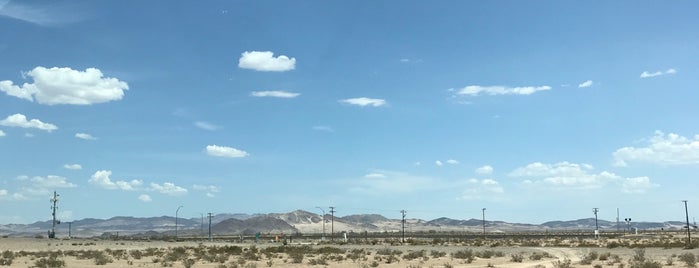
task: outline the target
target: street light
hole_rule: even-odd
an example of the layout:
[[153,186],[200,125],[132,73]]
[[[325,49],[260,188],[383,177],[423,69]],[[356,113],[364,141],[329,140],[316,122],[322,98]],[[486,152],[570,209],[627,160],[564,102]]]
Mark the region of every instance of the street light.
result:
[[179,210],[184,206],[180,205],[180,207],[179,205],[176,211],[175,224],[175,240],[177,240],[178,236],[178,214]]
[[323,225],[322,234],[323,232],[321,240],[325,241],[325,213],[324,209],[318,206],[316,208],[320,209],[322,212],[322,217]]

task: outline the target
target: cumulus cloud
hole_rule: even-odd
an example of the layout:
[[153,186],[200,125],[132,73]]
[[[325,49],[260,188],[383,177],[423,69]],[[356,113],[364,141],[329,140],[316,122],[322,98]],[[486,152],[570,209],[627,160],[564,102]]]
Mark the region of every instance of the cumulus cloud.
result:
[[113,189],[126,190],[128,191],[135,190],[144,183],[140,180],[136,180],[126,181],[120,180],[113,182],[110,177],[113,172],[105,170],[101,170],[94,173],[88,181],[89,183],[105,189]]
[[45,177],[37,176],[31,178],[30,181],[34,187],[39,188],[47,189],[58,188],[73,188],[78,186],[67,181],[67,178],[53,175],[49,175]]
[[28,199],[32,196],[45,196],[50,194],[50,192],[59,188],[75,188],[77,185],[68,181],[65,177],[53,175],[44,176],[36,176],[32,177],[23,175],[16,178],[20,185],[19,187],[19,191],[11,195],[7,193],[9,199],[20,200]]
[[152,200],[152,198],[147,194],[143,194],[139,195],[138,199],[143,202],[151,202]]
[[[622,185],[621,192],[628,193],[641,193],[646,192],[637,190],[633,191],[627,189],[641,189],[638,187],[632,187],[641,185],[637,180],[639,178],[626,178],[607,171],[596,173],[593,166],[586,164],[580,164],[565,162],[561,162],[554,164],[547,164],[536,162],[523,167],[518,168],[513,171],[509,175],[513,177],[525,178],[524,183],[532,185],[533,184],[542,185],[558,189],[575,189],[582,190],[597,189],[609,185]],[[647,180],[650,184],[650,179],[644,176]]]
[[209,197],[215,197],[215,193],[217,193],[220,191],[220,187],[212,185],[200,185],[194,184],[192,187],[192,189],[198,191],[202,191],[206,192],[206,196]]
[[443,164],[443,162],[439,160],[436,160],[435,163],[435,165],[440,166],[444,165]]
[[0,121],[0,125],[5,126],[11,127],[32,128],[43,130],[50,132],[58,129],[57,126],[49,123],[45,123],[37,119],[27,120],[26,116],[20,113],[11,115],[4,119]]
[[26,76],[33,78],[33,83],[25,83],[21,86],[15,85],[10,80],[0,81],[0,90],[11,96],[48,105],[66,104],[75,105],[88,105],[118,100],[122,99],[124,95],[124,91],[128,89],[128,84],[115,78],[105,77],[99,69],[93,68],[89,68],[84,71],[74,70],[70,68],[47,68],[39,66],[26,73]]
[[96,140],[97,138],[89,134],[85,133],[76,133],[75,136],[77,138],[85,140]]
[[277,57],[274,57],[274,53],[270,51],[244,51],[241,55],[238,66],[243,69],[249,69],[257,71],[273,71],[280,72],[294,70],[295,68],[296,59],[281,55]]
[[459,161],[452,159],[446,160],[446,163],[449,164],[454,165],[459,164]]
[[194,123],[195,126],[201,129],[210,131],[214,131],[220,129],[221,127],[217,125],[208,122],[202,121],[198,121]]
[[593,81],[592,80],[588,80],[578,85],[578,88],[584,88],[591,87],[593,85]]
[[188,192],[186,188],[181,187],[169,182],[166,182],[161,185],[162,184],[152,183],[150,184],[151,188],[151,190],[156,191],[160,193],[174,196],[183,195],[187,193]]
[[250,95],[254,97],[266,97],[287,98],[294,98],[300,95],[300,93],[289,92],[285,91],[252,91]]
[[232,147],[213,145],[210,145],[206,146],[206,153],[212,156],[232,158],[239,158],[246,157],[249,155],[247,152]]
[[345,104],[360,106],[368,106],[377,107],[386,105],[387,102],[385,100],[381,99],[368,98],[364,97],[361,97],[357,98],[352,98],[340,100],[338,101]]
[[643,71],[640,76],[640,78],[650,78],[664,75],[671,74],[675,74],[677,71],[675,69],[671,68],[664,71],[654,71],[656,72]]
[[466,188],[462,195],[459,199],[466,200],[476,200],[483,199],[487,197],[493,197],[494,194],[500,194],[504,193],[504,189],[499,183],[499,182],[493,179],[484,179],[480,180],[476,179],[470,179],[467,183]]
[[488,175],[492,174],[494,170],[492,166],[488,165],[487,165],[480,167],[475,170],[476,174],[483,175]]
[[552,88],[549,86],[533,86],[517,87],[495,86],[488,86],[470,85],[458,90],[456,94],[459,95],[477,96],[480,95],[530,95],[537,92],[542,91],[550,90]]
[[79,164],[66,164],[63,166],[65,169],[72,170],[81,170],[82,168],[83,167]]
[[2,137],[6,136],[6,133],[1,130],[0,131],[0,137]]
[[636,194],[640,194],[644,193],[650,189],[660,186],[658,184],[652,183],[648,177],[638,177],[636,178],[627,178],[623,181],[622,186],[622,192],[627,193]]
[[617,150],[613,153],[616,166],[626,166],[631,162],[659,164],[662,165],[699,165],[699,134],[691,138],[684,137],[674,133],[666,134],[660,131],[656,131],[654,136],[648,139],[645,146],[641,147],[624,147]]

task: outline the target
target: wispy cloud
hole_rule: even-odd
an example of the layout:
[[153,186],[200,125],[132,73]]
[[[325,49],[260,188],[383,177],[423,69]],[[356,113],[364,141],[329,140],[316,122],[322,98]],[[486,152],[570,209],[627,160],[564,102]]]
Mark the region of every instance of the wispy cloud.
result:
[[496,86],[487,86],[471,85],[460,89],[455,93],[458,95],[476,96],[481,95],[529,95],[533,94],[537,92],[550,90],[552,88],[549,86],[532,86],[518,87]]
[[475,170],[476,174],[483,175],[490,175],[492,174],[494,170],[492,166],[488,165],[487,165],[480,167]]
[[66,164],[63,166],[65,169],[72,170],[81,170],[82,168],[83,167],[79,164]]
[[152,200],[152,198],[147,194],[143,194],[139,195],[138,199],[143,202],[151,202]]
[[578,87],[579,88],[587,88],[592,86],[593,85],[593,81],[592,80],[588,80],[584,82],[579,84]]
[[314,125],[313,130],[324,132],[334,132],[334,129],[332,127],[328,126],[315,126]]
[[499,182],[493,179],[470,179],[466,185],[463,194],[458,199],[465,200],[479,200],[489,198],[491,198],[495,195],[504,193],[504,189]]
[[45,123],[37,119],[27,120],[26,116],[22,114],[13,114],[4,119],[0,121],[0,125],[5,126],[11,127],[32,128],[43,130],[48,131],[46,132],[51,132],[58,129],[57,126],[49,123]]
[[204,130],[213,131],[220,129],[221,127],[217,125],[208,122],[202,121],[198,121],[193,124],[196,126],[196,127]]
[[0,137],[2,137],[6,136],[6,133],[1,130],[0,131]]
[[74,70],[70,68],[47,68],[39,66],[26,73],[27,76],[33,78],[34,83],[25,83],[21,86],[15,85],[10,80],[0,81],[0,90],[9,95],[30,101],[36,100],[39,104],[54,105],[62,104],[79,105],[88,105],[119,100],[123,98],[125,90],[128,90],[128,84],[115,78],[105,77],[99,69],[93,68],[88,68],[84,71]]
[[250,155],[246,152],[232,147],[213,145],[209,145],[205,147],[207,154],[211,155],[212,156],[232,158],[240,158],[249,156]]
[[75,136],[77,138],[85,140],[96,140],[97,138],[89,134],[85,133],[76,133]]
[[250,95],[254,97],[265,97],[286,98],[293,98],[297,97],[301,94],[299,93],[290,92],[284,91],[252,91]]
[[644,71],[640,74],[640,78],[650,78],[665,75],[671,74],[675,74],[677,72],[675,69],[671,68],[664,71],[656,71],[654,72]]
[[46,27],[59,26],[64,24],[78,22],[88,17],[84,11],[76,7],[72,7],[64,3],[57,3],[51,2],[51,5],[47,5],[43,2],[14,1],[4,0],[0,0],[0,16],[7,17]]
[[295,68],[296,59],[281,55],[277,57],[274,57],[274,53],[270,51],[244,51],[241,55],[238,66],[243,69],[249,69],[259,71],[267,71],[282,72],[296,69]]
[[192,187],[192,189],[197,191],[201,191],[205,192],[207,197],[215,197],[215,194],[219,192],[220,192],[220,187],[212,185],[200,185],[194,184]]
[[152,183],[150,185],[150,189],[157,192],[168,195],[175,196],[183,195],[188,193],[188,190],[182,187],[178,186],[173,183],[167,182],[166,182],[162,184]]
[[388,103],[383,99],[377,99],[364,97],[361,97],[357,98],[351,98],[347,99],[339,100],[339,102],[351,105],[362,106],[368,106],[377,107],[386,105]]

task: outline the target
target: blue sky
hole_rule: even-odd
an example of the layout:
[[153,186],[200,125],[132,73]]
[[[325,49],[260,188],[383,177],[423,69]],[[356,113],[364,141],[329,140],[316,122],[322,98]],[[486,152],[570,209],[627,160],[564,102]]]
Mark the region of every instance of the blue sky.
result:
[[410,217],[431,219],[443,216],[460,219],[479,218],[483,207],[489,219],[531,223],[593,217],[592,208],[598,207],[600,219],[615,220],[617,207],[622,216],[645,221],[683,220],[683,198],[689,201],[690,219],[696,211],[699,167],[699,18],[695,1],[441,1],[433,2],[391,1],[144,1],[0,1],[0,183],[0,223],[26,223],[50,218],[48,198],[53,190],[60,192],[59,215],[64,221],[85,218],[107,218],[119,215],[148,216],[173,215],[180,204],[182,217],[199,217],[201,213],[269,213],[302,209],[319,213],[315,206],[335,206],[338,215],[376,213],[397,219],[404,208]]

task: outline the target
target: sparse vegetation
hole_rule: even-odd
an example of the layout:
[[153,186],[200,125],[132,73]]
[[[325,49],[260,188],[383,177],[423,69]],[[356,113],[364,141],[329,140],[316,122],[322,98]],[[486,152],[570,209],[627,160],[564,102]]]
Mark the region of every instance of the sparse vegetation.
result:
[[683,262],[685,263],[686,267],[692,267],[690,268],[696,267],[696,257],[693,253],[689,252],[686,252],[678,256],[678,259]]

